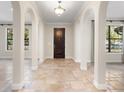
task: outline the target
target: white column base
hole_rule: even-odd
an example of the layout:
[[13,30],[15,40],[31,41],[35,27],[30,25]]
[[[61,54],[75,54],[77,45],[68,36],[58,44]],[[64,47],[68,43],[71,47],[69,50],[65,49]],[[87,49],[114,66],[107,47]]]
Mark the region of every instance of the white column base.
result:
[[79,59],[73,59],[76,63],[80,63],[82,61]]
[[39,58],[39,60],[38,64],[42,64],[44,61],[44,60]]
[[38,68],[38,66],[36,65],[32,65],[32,70],[37,70]]
[[24,86],[24,84],[23,83],[20,83],[16,84],[12,84],[12,90],[19,90],[23,88]]
[[97,89],[106,90],[107,89],[107,85],[104,83],[105,84],[100,84],[94,80],[93,83]]
[[87,68],[87,64],[84,64],[80,63],[80,68],[81,70],[85,70],[86,72]]

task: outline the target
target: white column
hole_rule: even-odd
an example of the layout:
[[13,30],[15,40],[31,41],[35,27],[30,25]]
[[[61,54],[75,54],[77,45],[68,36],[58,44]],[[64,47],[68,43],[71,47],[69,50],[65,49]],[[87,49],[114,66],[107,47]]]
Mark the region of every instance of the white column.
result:
[[81,41],[80,43],[81,39],[80,34],[81,36],[80,29],[80,21],[79,20],[75,23],[74,32],[74,58],[75,62],[81,63],[81,58],[80,60],[81,57],[81,53],[80,55],[81,51]]
[[95,55],[95,57],[94,61],[95,59],[94,73],[94,77],[95,81],[94,79],[94,84],[97,88],[102,89],[106,89],[105,78],[105,71],[106,73],[105,69],[106,71],[105,64],[105,14],[101,14],[103,13],[102,12],[104,13],[105,9],[104,11],[104,8],[102,8],[101,13],[98,11],[96,12],[95,19],[95,45],[94,49],[95,47],[95,53],[94,51]]
[[89,37],[90,39],[88,28],[86,28],[90,26],[88,24],[87,26],[88,19],[86,16],[84,20],[82,20],[81,25],[81,29],[82,27],[81,31],[80,36],[81,34],[81,43],[80,41],[81,45],[81,51],[80,49],[81,55],[81,59],[80,57],[81,61],[80,68],[82,70],[87,70],[87,64],[89,55],[88,54],[90,50],[89,47]]
[[14,7],[13,8],[13,12],[14,28],[14,34],[13,38],[14,36],[13,40],[14,38],[13,45],[13,80],[12,89],[15,90],[21,89],[23,86],[23,82],[24,78],[23,80],[24,76],[23,78],[24,74],[24,18],[22,14],[23,14],[23,13],[19,11],[18,6],[19,5],[15,3]]
[[[80,33],[81,31],[80,36],[81,34],[80,38],[81,36],[80,41],[80,60],[81,58],[80,69],[83,70],[87,70],[87,52],[90,50],[87,50],[87,46],[88,48],[87,43],[89,42],[86,41],[88,36],[87,33],[88,32],[85,28],[84,30],[85,23],[84,25],[83,23],[80,29],[81,30]],[[84,29],[81,29],[82,28]]]
[[32,70],[37,70],[38,66],[38,23],[36,22],[32,22]]
[[42,63],[44,60],[44,26],[42,22],[40,22],[39,25],[38,29],[39,27],[38,32],[38,52],[39,56],[38,54],[39,62],[40,63]]

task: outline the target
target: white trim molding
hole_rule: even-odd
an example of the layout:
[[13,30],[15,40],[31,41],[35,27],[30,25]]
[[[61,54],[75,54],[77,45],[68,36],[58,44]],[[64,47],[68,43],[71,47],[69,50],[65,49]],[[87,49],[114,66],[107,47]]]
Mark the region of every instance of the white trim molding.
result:
[[102,84],[98,83],[95,79],[93,82],[94,86],[98,89],[105,90],[107,89],[107,84],[103,83],[105,84]]

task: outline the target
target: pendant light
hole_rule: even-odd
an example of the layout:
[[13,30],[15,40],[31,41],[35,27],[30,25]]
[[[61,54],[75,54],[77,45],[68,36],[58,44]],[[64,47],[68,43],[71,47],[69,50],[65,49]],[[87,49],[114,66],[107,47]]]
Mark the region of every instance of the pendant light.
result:
[[56,8],[54,8],[55,13],[59,16],[63,14],[65,10],[61,5],[61,1],[58,1],[58,7]]

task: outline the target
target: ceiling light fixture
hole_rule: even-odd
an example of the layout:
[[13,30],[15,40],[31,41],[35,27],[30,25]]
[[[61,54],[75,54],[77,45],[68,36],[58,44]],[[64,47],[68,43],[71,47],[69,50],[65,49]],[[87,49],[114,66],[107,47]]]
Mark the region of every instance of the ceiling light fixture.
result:
[[62,1],[58,1],[58,5],[59,4],[57,8],[54,8],[56,14],[59,16],[64,13],[65,9],[63,7],[62,9],[61,2]]

